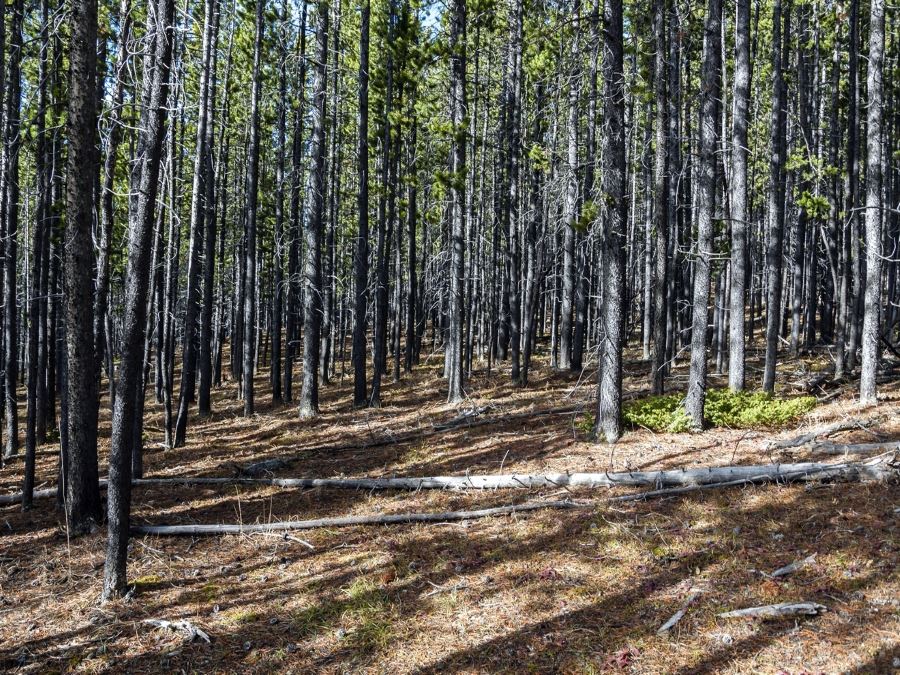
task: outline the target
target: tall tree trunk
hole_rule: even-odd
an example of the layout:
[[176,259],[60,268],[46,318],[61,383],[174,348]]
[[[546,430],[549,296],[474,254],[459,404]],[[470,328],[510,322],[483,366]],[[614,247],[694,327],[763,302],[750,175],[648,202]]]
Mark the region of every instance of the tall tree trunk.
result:
[[67,209],[64,254],[64,318],[67,344],[66,401],[66,442],[64,488],[67,525],[69,533],[85,533],[100,523],[100,501],[97,452],[98,390],[92,319],[93,307],[93,252],[92,229],[95,199],[94,190],[94,168],[96,164],[96,85],[97,0],[82,0],[71,4],[69,10],[70,41],[69,58],[69,99],[67,123],[68,153],[66,188]]
[[23,26],[25,9],[23,0],[14,0],[10,28],[9,60],[5,107],[2,181],[0,179],[0,199],[4,204],[3,233],[5,242],[3,263],[4,283],[3,343],[5,420],[7,433],[4,456],[8,458],[18,453],[18,403],[17,390],[18,362],[17,253],[17,244],[20,204],[19,168],[22,143],[21,126],[21,67],[23,56]]
[[466,168],[466,127],[465,122],[466,100],[465,78],[466,68],[466,0],[453,0],[450,11],[450,115],[453,135],[450,150],[451,168],[450,206],[451,210],[450,243],[450,291],[448,359],[448,402],[456,404],[464,401],[462,357],[464,290],[465,205],[464,184]]
[[[211,389],[213,381],[213,306],[214,292],[216,227],[217,217],[216,172],[213,154],[215,127],[217,72],[217,44],[220,16],[219,0],[207,0],[212,6],[210,46],[206,69],[207,106],[205,130],[203,179],[204,198],[203,202],[204,210],[203,266],[202,270],[203,284],[200,314],[198,398],[198,412],[202,417],[211,414]],[[225,91],[227,95],[227,74]]]
[[[215,23],[217,15],[217,0],[205,0],[204,26],[200,84],[200,95],[191,203],[191,215],[187,278],[186,308],[184,328],[181,380],[175,432],[175,447],[181,447],[186,439],[187,422],[190,404],[194,400],[199,344],[197,325],[201,302],[201,280],[203,263],[204,233],[209,207],[208,200],[210,192],[208,185],[213,180],[211,139],[210,98],[212,88],[212,53],[215,48]],[[207,396],[204,402],[207,409],[201,412],[208,414],[209,400]]]
[[716,184],[717,109],[720,89],[722,0],[709,0],[705,24],[703,61],[701,73],[700,108],[700,142],[697,173],[697,241],[694,266],[693,315],[691,334],[691,352],[688,390],[685,402],[685,410],[695,428],[702,428],[706,391],[709,298],[711,275],[711,259],[713,255],[713,239]]
[[624,56],[624,25],[622,0],[606,0],[603,11],[603,53],[602,64],[604,88],[604,123],[602,141],[602,153],[604,168],[601,181],[602,199],[601,206],[603,287],[601,319],[605,332],[601,337],[600,368],[595,432],[609,443],[616,442],[622,435],[621,393],[622,383],[622,351],[625,329],[625,232],[628,220],[628,201],[626,187],[625,87]]
[[149,23],[152,27],[155,45],[152,71],[144,72],[144,77],[152,79],[149,113],[145,117],[148,125],[141,130],[146,139],[140,145],[145,154],[136,159],[142,164],[136,209],[132,213],[128,230],[128,260],[125,279],[125,307],[122,356],[117,397],[113,417],[108,486],[108,539],[102,598],[106,600],[124,595],[127,589],[127,549],[130,527],[130,506],[132,471],[132,456],[135,451],[135,426],[143,417],[143,394],[147,311],[157,194],[167,111],[169,72],[174,36],[174,0],[159,0],[150,9]]
[[354,320],[352,357],[354,370],[354,407],[363,407],[367,401],[366,364],[366,319],[368,294],[369,220],[368,166],[369,162],[368,134],[369,44],[370,12],[370,0],[363,0],[361,10],[360,47],[358,78],[358,98],[359,102],[358,121],[358,229],[354,254]]
[[748,254],[747,249],[748,210],[747,205],[748,117],[749,92],[752,73],[750,54],[750,0],[736,0],[735,54],[731,158],[732,159],[730,191],[731,251],[731,283],[729,303],[729,386],[732,391],[743,391],[745,384],[745,302]]
[[[570,369],[572,365],[573,314],[575,299],[576,287],[576,228],[578,217],[578,131],[581,64],[581,54],[577,38],[578,25],[576,22],[570,46],[570,61],[568,79],[568,104],[566,116],[566,133],[567,147],[565,177],[565,190],[563,214],[564,222],[562,276],[562,290],[558,367],[562,369]],[[573,0],[572,16],[577,19],[581,14],[581,0]],[[610,18],[604,15],[604,21]]]
[[[277,110],[275,188],[275,225],[273,255],[273,287],[272,330],[272,358],[270,376],[273,403],[279,404],[283,402],[282,385],[282,319],[284,300],[283,260],[284,256],[284,197],[287,101],[287,49],[281,41],[279,56],[279,94]],[[282,26],[286,25],[288,5],[286,1],[283,6],[281,20]]]
[[[110,250],[114,221],[114,184],[122,126],[121,120],[125,89],[125,79],[130,61],[129,48],[132,21],[130,0],[120,0],[119,11],[119,33],[117,41],[115,71],[109,116],[109,131],[106,155],[103,168],[103,182],[101,202],[100,231],[97,265],[97,277],[94,318],[94,337],[98,366],[96,374],[99,381],[101,371],[100,366],[106,357],[110,338],[106,333],[108,314],[110,278]],[[114,372],[109,370],[110,392],[110,407],[114,407],[115,387]]]
[[866,209],[865,213],[866,257],[865,309],[862,337],[862,353],[860,387],[860,402],[864,404],[877,403],[876,387],[882,296],[882,182],[885,171],[885,162],[882,142],[885,23],[885,0],[871,0],[867,93],[868,97],[867,118]]
[[655,111],[654,189],[655,265],[653,323],[653,347],[651,365],[651,388],[654,395],[663,393],[666,365],[666,330],[669,250],[668,246],[669,226],[669,182],[667,157],[668,153],[668,111],[667,90],[668,78],[667,47],[665,19],[667,13],[665,0],[654,0],[654,33],[656,41],[656,51],[654,63]]
[[508,299],[509,307],[509,336],[511,351],[511,380],[520,385],[521,313],[519,234],[519,178],[521,135],[522,52],[523,32],[523,0],[510,0],[510,34],[507,70],[509,79],[506,85],[505,115],[506,123],[506,196],[507,204],[503,211],[506,221],[506,262],[509,275]]
[[246,238],[244,255],[245,275],[245,290],[243,300],[243,316],[242,389],[244,404],[243,410],[245,417],[254,414],[254,382],[257,324],[256,320],[257,260],[257,230],[260,144],[260,128],[261,66],[263,35],[265,28],[264,12],[265,0],[257,0],[250,119],[250,136],[248,152],[248,167],[246,187],[246,227],[245,234]]
[[39,343],[41,328],[41,308],[46,302],[40,293],[42,271],[44,267],[45,243],[48,233],[50,202],[46,134],[47,87],[49,64],[48,0],[41,0],[40,45],[38,79],[38,98],[36,128],[35,170],[37,181],[37,207],[34,225],[30,279],[31,294],[28,300],[28,315],[27,404],[25,446],[25,473],[22,495],[22,506],[24,511],[31,507],[35,477],[35,460],[37,441],[38,381],[40,376],[39,361],[40,354]]
[[319,414],[318,393],[318,373],[320,354],[320,335],[322,303],[321,247],[324,207],[324,183],[326,146],[325,141],[325,125],[327,81],[328,35],[328,0],[317,0],[316,50],[312,89],[313,93],[312,107],[311,148],[312,165],[307,186],[308,199],[303,225],[305,246],[303,269],[304,297],[304,355],[299,410],[300,418],[314,417]]
[[298,101],[294,114],[292,145],[291,192],[290,205],[290,231],[288,255],[288,272],[286,338],[285,360],[283,370],[283,401],[290,402],[293,398],[293,365],[298,337],[298,325],[297,318],[300,302],[299,262],[301,219],[304,208],[301,196],[304,94],[306,75],[306,42],[307,0],[303,0],[301,13],[300,32],[298,43],[298,75],[297,80],[299,84]]
[[[790,4],[785,8],[782,16],[782,0],[775,0],[773,20],[773,50],[772,54],[773,86],[771,139],[770,186],[768,207],[769,233],[766,254],[766,264],[768,275],[765,365],[763,379],[763,391],[774,394],[779,327],[781,315],[784,223],[785,217],[785,171],[787,96],[784,80],[784,70],[788,61],[790,13]],[[782,32],[782,18],[784,25]]]

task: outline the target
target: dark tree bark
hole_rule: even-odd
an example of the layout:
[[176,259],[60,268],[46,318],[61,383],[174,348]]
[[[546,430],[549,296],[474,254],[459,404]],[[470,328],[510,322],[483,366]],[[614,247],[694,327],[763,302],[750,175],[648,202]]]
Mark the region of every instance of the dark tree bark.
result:
[[[389,252],[393,219],[388,207],[388,202],[393,203],[394,187],[391,182],[392,154],[392,110],[394,95],[394,65],[393,48],[388,48],[385,57],[385,85],[380,164],[381,191],[378,197],[376,252],[376,280],[375,297],[373,374],[369,405],[373,407],[381,407],[381,387],[382,377],[386,370],[387,331],[389,307],[388,295],[389,275]],[[394,42],[394,28],[396,20],[396,0],[389,0],[387,19],[387,40],[390,45]]]
[[22,510],[28,510],[32,504],[35,475],[35,460],[37,441],[38,382],[41,375],[39,365],[40,349],[41,309],[46,303],[40,292],[42,271],[44,267],[45,243],[48,233],[50,201],[46,135],[47,85],[49,69],[48,0],[41,0],[40,46],[38,78],[39,84],[36,127],[35,171],[37,179],[37,205],[35,222],[33,227],[32,254],[30,273],[31,296],[28,301],[28,338],[27,403],[25,445],[25,472],[22,495]]
[[97,136],[96,75],[97,0],[77,0],[69,6],[70,43],[69,56],[69,98],[67,124],[68,152],[66,187],[67,210],[64,254],[64,318],[67,347],[65,393],[67,403],[66,426],[67,452],[64,457],[66,468],[64,479],[65,506],[68,531],[77,534],[92,530],[100,521],[100,498],[98,476],[97,441],[98,390],[92,316],[94,307],[92,270],[94,261],[92,235]]
[[[279,94],[277,111],[275,175],[275,226],[273,252],[272,357],[270,375],[273,402],[279,404],[283,402],[282,385],[282,317],[284,305],[284,288],[283,269],[284,247],[284,196],[287,104],[287,65],[288,53],[284,38],[279,38]],[[282,8],[281,24],[283,28],[287,19],[287,1]]]
[[735,51],[732,140],[731,153],[732,162],[730,191],[731,251],[731,282],[729,302],[729,386],[732,391],[742,391],[745,385],[745,300],[747,277],[747,241],[748,219],[747,195],[748,127],[748,105],[752,68],[750,56],[750,0],[736,0]]
[[354,407],[361,407],[367,404],[366,362],[366,321],[368,289],[369,216],[368,167],[369,162],[368,135],[369,43],[370,5],[369,0],[363,0],[361,10],[360,51],[358,77],[358,98],[359,102],[358,121],[358,158],[357,162],[358,184],[358,229],[354,254],[354,323],[352,356],[354,371]]
[[709,298],[710,290],[715,204],[716,147],[717,141],[717,110],[720,88],[722,0],[709,0],[705,25],[705,38],[700,90],[700,141],[697,174],[697,239],[694,266],[693,317],[691,333],[691,352],[688,390],[685,402],[685,410],[695,428],[702,428],[706,391]]
[[784,79],[784,70],[788,63],[790,4],[785,8],[782,17],[782,0],[775,0],[773,20],[773,50],[772,54],[773,90],[771,140],[770,185],[768,206],[769,234],[766,252],[766,266],[768,275],[765,367],[763,378],[763,391],[774,394],[779,329],[781,314],[784,224],[785,216],[785,169],[787,100]]
[[204,225],[203,254],[203,286],[200,313],[198,400],[198,414],[207,417],[211,412],[211,389],[213,381],[213,306],[214,294],[216,226],[217,219],[216,172],[213,152],[215,125],[217,70],[217,44],[220,16],[219,0],[207,0],[212,6],[210,45],[206,65],[206,112],[202,186],[203,190]]
[[159,0],[150,9],[149,23],[154,35],[153,68],[143,76],[152,79],[147,125],[141,130],[146,139],[140,145],[145,154],[136,159],[141,163],[140,188],[128,230],[128,260],[125,279],[125,309],[122,354],[117,397],[113,417],[108,487],[108,538],[102,597],[106,600],[124,595],[127,589],[127,547],[130,530],[130,504],[133,454],[136,450],[135,428],[143,417],[143,395],[148,296],[151,270],[154,223],[156,218],[156,203],[167,110],[169,72],[174,36],[174,0]]
[[18,362],[17,253],[17,244],[20,204],[20,149],[22,145],[21,122],[21,68],[23,56],[23,26],[25,9],[23,0],[15,0],[12,5],[12,14],[10,21],[9,61],[6,88],[2,178],[0,182],[0,199],[3,203],[3,228],[4,244],[3,271],[4,280],[3,347],[4,372],[3,376],[5,416],[7,433],[3,457],[10,458],[18,453],[18,399],[17,392]]
[[[94,319],[94,335],[97,364],[96,377],[100,379],[101,367],[107,355],[109,340],[107,330],[110,278],[110,250],[114,221],[114,182],[118,156],[118,150],[122,135],[122,112],[125,90],[125,80],[130,60],[128,53],[132,21],[130,0],[121,0],[119,7],[119,34],[117,40],[115,73],[109,115],[109,130],[106,155],[103,168],[103,183],[101,200],[100,231],[97,264],[97,277]],[[109,369],[110,408],[114,407],[115,387],[115,372]]]
[[465,128],[466,94],[465,83],[466,61],[466,0],[453,0],[450,11],[450,115],[453,132],[450,154],[451,168],[450,206],[451,210],[450,243],[450,294],[448,352],[448,402],[456,404],[464,400],[462,357],[464,290],[465,205],[466,133]]
[[867,118],[866,209],[865,213],[866,261],[865,309],[862,336],[862,354],[860,380],[860,402],[864,404],[877,403],[876,378],[878,363],[882,291],[882,182],[886,168],[882,141],[883,119],[883,90],[885,34],[885,0],[871,0],[867,93],[868,97]]
[[626,186],[625,89],[624,54],[624,25],[622,0],[606,0],[603,10],[603,48],[602,65],[604,88],[604,122],[602,140],[602,154],[604,166],[601,182],[601,205],[603,290],[601,316],[604,330],[600,346],[600,368],[595,433],[609,443],[616,442],[622,435],[621,395],[622,379],[622,350],[625,328],[625,239],[628,217],[628,206]]
[[[570,45],[570,61],[568,79],[568,103],[565,129],[567,145],[563,215],[564,221],[562,275],[562,294],[560,311],[558,368],[563,369],[572,369],[573,314],[576,290],[576,228],[578,217],[578,132],[581,62],[581,52],[576,38],[578,27],[577,23]],[[581,8],[581,0],[573,0],[572,16],[576,18],[580,16]],[[604,13],[604,22],[609,19]]]
[[328,35],[328,0],[316,0],[316,48],[312,87],[313,97],[312,103],[311,154],[313,164],[307,185],[307,207],[304,214],[303,233],[305,245],[303,267],[304,299],[304,356],[302,374],[302,384],[299,402],[299,412],[301,419],[314,417],[319,414],[318,393],[318,373],[320,354],[320,335],[322,303],[321,247],[324,207],[324,184],[326,145],[325,140],[325,125],[327,81]]
[[669,184],[667,155],[668,115],[667,86],[668,82],[667,45],[665,19],[667,15],[665,0],[654,0],[654,33],[656,41],[656,51],[654,63],[655,111],[655,138],[653,180],[654,200],[653,204],[655,235],[655,265],[653,321],[653,347],[651,365],[651,388],[654,395],[663,393],[666,366],[666,334],[668,275],[669,200]]
[[[217,19],[217,0],[206,0],[205,5],[200,87],[200,97],[191,204],[190,238],[188,258],[186,308],[181,378],[174,444],[177,448],[185,443],[190,403],[194,398],[197,370],[198,352],[200,348],[197,323],[200,312],[204,241],[204,229],[207,224],[207,212],[215,206],[208,203],[212,192],[210,184],[213,180],[212,162],[211,93],[214,88],[211,68],[212,54],[215,49],[215,23]],[[209,414],[209,393],[207,388],[200,413]]]
[[250,138],[248,152],[248,166],[246,187],[245,244],[244,257],[245,275],[243,305],[242,391],[244,404],[243,410],[245,417],[254,414],[254,380],[256,348],[257,231],[260,145],[260,110],[261,82],[260,71],[263,34],[265,29],[264,14],[265,0],[257,0],[251,102],[250,123]]
[[510,0],[510,37],[509,41],[507,71],[509,79],[506,85],[505,117],[506,121],[506,196],[507,204],[504,209],[505,227],[506,262],[509,276],[508,298],[509,310],[509,337],[511,352],[511,378],[514,383],[521,385],[520,371],[521,335],[521,299],[519,274],[520,266],[519,239],[519,177],[521,138],[522,58],[523,24],[523,0]]
[[286,403],[293,400],[293,366],[298,336],[298,327],[297,316],[300,305],[299,255],[301,235],[301,217],[304,210],[301,196],[304,92],[306,77],[306,43],[307,1],[303,0],[302,6],[298,47],[298,75],[297,80],[299,84],[298,103],[294,113],[292,144],[291,192],[290,201],[290,238],[288,252],[288,274],[285,360],[283,370],[283,398]]

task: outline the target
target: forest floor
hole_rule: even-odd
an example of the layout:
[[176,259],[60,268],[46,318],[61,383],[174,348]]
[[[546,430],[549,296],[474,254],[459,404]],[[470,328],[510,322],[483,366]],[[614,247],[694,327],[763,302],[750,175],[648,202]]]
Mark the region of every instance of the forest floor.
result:
[[[142,537],[132,541],[128,576],[136,584],[132,598],[99,605],[105,532],[71,540],[50,499],[25,515],[16,507],[0,507],[0,670],[11,672],[346,672],[435,673],[439,672],[872,673],[900,671],[900,489],[897,485],[838,483],[732,488],[655,501],[608,504],[603,498],[626,491],[541,490],[381,492],[260,487],[137,487],[133,493],[135,523],[257,523],[340,515],[460,510],[554,498],[597,502],[593,509],[551,510],[443,524],[366,526],[298,532],[286,539],[280,536]],[[163,451],[161,406],[147,403],[145,476],[230,476],[247,463],[295,455],[302,458],[274,475],[311,477],[410,476],[617,470],[801,461],[812,456],[804,447],[775,456],[768,442],[841,418],[881,419],[869,429],[834,434],[832,440],[900,439],[900,384],[884,384],[878,408],[859,409],[852,385],[787,429],[750,431],[714,429],[690,435],[630,431],[614,446],[592,444],[580,413],[503,420],[505,414],[574,405],[593,410],[594,372],[579,378],[538,365],[529,389],[510,386],[507,369],[476,373],[467,385],[471,398],[461,409],[484,408],[497,422],[374,447],[336,450],[336,445],[383,439],[456,417],[462,410],[445,404],[446,388],[433,357],[397,384],[386,381],[382,409],[352,410],[352,376],[322,386],[322,415],[314,421],[299,421],[294,406],[271,406],[265,368],[257,383],[258,415],[243,419],[232,382],[215,391],[213,417],[191,420],[186,447]],[[786,601],[815,601],[829,608],[819,616],[769,621],[717,618],[722,611]],[[144,619],[187,620],[210,636],[210,644],[145,624]],[[782,380],[801,382],[823,363],[819,357],[788,362],[778,371]],[[625,390],[630,396],[644,392],[647,364],[629,360]],[[38,487],[53,486],[56,461],[48,445],[38,464]],[[0,469],[0,493],[20,490],[21,462]],[[696,590],[701,592],[669,635],[657,636],[657,630]],[[793,574],[773,580],[766,573],[815,553],[815,561]],[[105,474],[109,418],[102,412],[101,474]]]

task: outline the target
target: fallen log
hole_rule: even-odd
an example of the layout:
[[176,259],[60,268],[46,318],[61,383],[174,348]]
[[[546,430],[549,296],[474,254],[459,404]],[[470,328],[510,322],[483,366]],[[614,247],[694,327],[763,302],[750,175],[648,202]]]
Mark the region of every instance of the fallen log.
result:
[[521,513],[545,509],[560,509],[583,508],[589,505],[566,501],[550,501],[546,502],[530,502],[522,504],[487,508],[478,510],[425,513],[384,514],[332,517],[308,520],[250,524],[140,525],[132,526],[131,533],[137,535],[180,536],[215,535],[265,533],[324,528],[380,524],[405,524],[421,522],[442,522],[466,520],[509,514]]
[[787,602],[776,604],[735,610],[718,614],[719,618],[761,618],[766,619],[788,617],[803,615],[815,615],[828,610],[825,606],[812,602],[800,602],[796,603]]
[[504,489],[630,487],[670,487],[716,485],[737,481],[770,482],[835,479],[856,480],[883,480],[898,476],[900,468],[894,466],[890,457],[881,457],[872,461],[829,464],[810,462],[785,464],[747,465],[652,471],[585,473],[529,474],[371,478],[244,478],[222,477],[146,478],[133,481],[135,486],[172,485],[198,486],[209,485],[253,485],[292,488],[353,489],[357,490],[492,489]]
[[[668,491],[665,495],[692,491],[698,487],[726,487],[750,483],[818,481],[822,480],[883,481],[900,477],[900,467],[895,464],[891,455],[867,461],[829,464],[812,462],[762,465],[746,465],[653,471],[586,473],[481,475],[342,479],[338,478],[284,478],[204,477],[141,478],[133,481],[133,486],[271,486],[285,488],[304,488],[370,490],[419,490],[432,489],[449,490],[488,489],[581,488],[623,487],[688,488]],[[0,505],[21,502],[21,493],[0,496]],[[55,489],[35,491],[35,498],[55,495]],[[646,498],[650,493],[622,496],[623,501]],[[101,488],[106,487],[103,479]]]
[[845,444],[828,441],[818,442],[814,443],[810,449],[813,453],[831,455],[874,455],[894,451],[900,451],[900,440],[894,440],[892,441],[867,443]]
[[773,442],[768,446],[770,450],[779,450],[783,449],[803,446],[813,442],[822,436],[826,436],[843,431],[865,429],[879,421],[881,418],[872,418],[868,420],[841,420],[828,425],[819,429],[804,433],[794,437]]

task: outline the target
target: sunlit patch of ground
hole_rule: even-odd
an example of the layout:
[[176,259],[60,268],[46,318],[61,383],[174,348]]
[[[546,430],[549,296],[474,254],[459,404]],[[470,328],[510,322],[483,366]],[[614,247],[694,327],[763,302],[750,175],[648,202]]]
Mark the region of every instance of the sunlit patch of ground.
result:
[[[316,548],[271,535],[133,540],[128,570],[136,588],[130,600],[98,605],[104,550],[103,533],[70,540],[50,501],[25,516],[15,506],[0,509],[0,669],[22,672],[347,672],[634,672],[638,673],[891,672],[900,656],[900,489],[895,485],[839,484],[716,490],[683,498],[565,511],[546,511],[451,524],[341,528],[294,533]],[[269,404],[265,368],[257,381],[258,415],[244,419],[231,382],[215,392],[213,417],[191,420],[185,448],[163,450],[162,407],[152,402],[146,419],[146,475],[227,476],[250,462],[289,456],[299,459],[275,475],[316,477],[615,470],[821,460],[802,448],[774,455],[768,442],[841,417],[882,418],[868,430],[853,430],[832,437],[846,443],[900,437],[896,385],[884,384],[885,403],[874,409],[856,409],[851,390],[820,406],[789,430],[713,430],[694,435],[631,431],[614,448],[589,442],[576,413],[504,421],[502,415],[577,405],[592,410],[593,375],[554,374],[542,363],[527,390],[511,386],[507,369],[475,373],[464,409],[481,408],[498,422],[367,448],[360,445],[426,429],[461,412],[445,404],[446,389],[433,360],[395,384],[387,381],[381,410],[352,410],[350,376],[322,388],[322,417],[300,422],[294,407]],[[133,519],[153,523],[252,523],[349,514],[460,510],[545,498],[595,499],[612,493],[537,491],[379,493],[243,487],[136,488]],[[719,619],[719,611],[793,600],[811,600],[829,607],[823,616],[773,622]],[[212,643],[185,643],[181,635],[142,624],[145,619],[188,620],[209,635]],[[814,359],[784,364],[785,390],[802,388]],[[646,363],[628,361],[626,394],[646,393]],[[701,593],[668,637],[655,632],[697,590]],[[17,491],[22,463],[0,469],[0,491]],[[52,485],[57,460],[51,453],[39,457],[39,484]],[[775,581],[767,573],[815,553],[814,563]],[[108,413],[104,410],[101,468],[105,462]],[[672,382],[684,386],[680,368]]]

